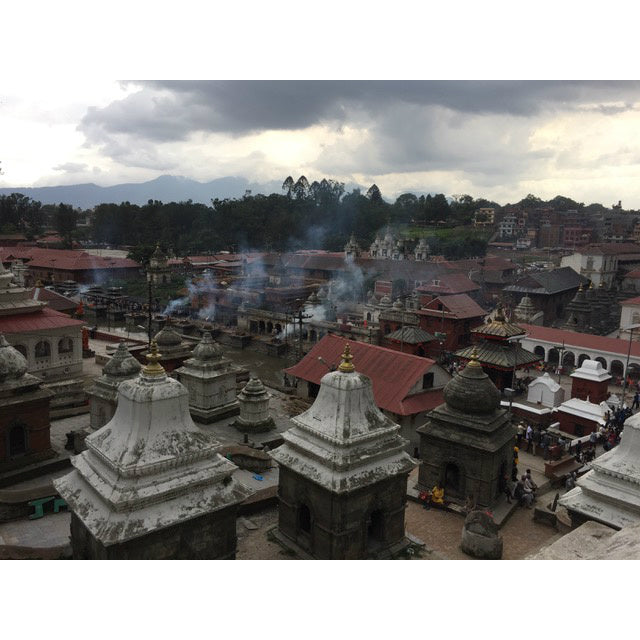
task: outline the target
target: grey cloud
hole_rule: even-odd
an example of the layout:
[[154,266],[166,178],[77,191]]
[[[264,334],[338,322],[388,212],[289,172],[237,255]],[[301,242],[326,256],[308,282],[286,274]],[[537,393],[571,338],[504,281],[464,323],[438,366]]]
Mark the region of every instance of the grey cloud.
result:
[[[113,134],[124,133],[159,142],[183,140],[193,131],[221,132],[236,135],[265,130],[296,130],[319,124],[334,124],[337,128],[362,114],[376,118],[395,105],[401,104],[419,107],[441,106],[463,114],[510,114],[523,117],[537,114],[546,110],[592,108],[611,113],[629,107],[640,98],[640,83],[627,81],[369,81],[152,81],[134,83],[141,86],[141,90],[103,108],[90,108],[79,126],[91,142],[99,144]],[[618,106],[620,102],[626,103],[627,107]]]

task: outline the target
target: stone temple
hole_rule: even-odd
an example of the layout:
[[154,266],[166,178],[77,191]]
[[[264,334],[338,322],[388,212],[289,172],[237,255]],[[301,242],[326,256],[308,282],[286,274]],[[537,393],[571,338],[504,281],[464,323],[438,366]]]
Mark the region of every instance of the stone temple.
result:
[[135,378],[139,375],[142,366],[129,352],[124,342],[120,342],[112,358],[105,365],[102,370],[103,375],[97,379],[89,392],[90,414],[90,430],[98,430],[113,418],[117,404],[117,391],[119,386],[123,381]]
[[379,411],[375,404],[371,379],[355,371],[348,343],[337,371],[328,373],[322,378],[319,393],[311,408],[291,420],[294,426],[283,434],[284,444],[270,453],[279,465],[279,513],[278,538],[303,555],[321,559],[358,559],[370,557],[387,557],[402,549],[406,543],[404,522],[408,473],[416,466],[413,460],[404,450],[406,441],[399,436],[400,427]]
[[148,363],[136,379],[122,382],[119,387],[116,413],[110,422],[86,438],[87,450],[72,459],[74,471],[53,482],[61,497],[65,499],[71,512],[71,542],[74,559],[229,559],[235,557],[237,506],[251,494],[249,490],[232,477],[237,467],[218,453],[220,444],[212,435],[195,425],[189,414],[188,393],[183,385],[168,376],[160,364],[156,343],[152,342]]
[[470,494],[478,505],[492,506],[500,496],[500,479],[503,473],[510,477],[515,443],[515,431],[508,412],[500,407],[500,394],[480,364],[474,351],[470,360],[462,372],[454,377],[444,388],[445,403],[430,412],[426,423],[417,429],[420,439],[420,455],[422,462],[420,467],[418,484],[421,489],[430,489],[439,481],[444,488],[446,500],[463,502]]
[[620,444],[597,458],[590,464],[591,468],[584,476],[578,479],[576,487],[560,498],[560,504],[568,510],[573,526],[577,527],[589,519],[617,529],[640,523],[640,414],[636,414],[625,421]]

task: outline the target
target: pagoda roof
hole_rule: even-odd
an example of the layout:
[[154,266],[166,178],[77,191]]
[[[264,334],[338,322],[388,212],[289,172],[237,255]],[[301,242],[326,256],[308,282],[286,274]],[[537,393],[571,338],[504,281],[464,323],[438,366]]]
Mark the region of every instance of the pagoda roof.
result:
[[499,306],[494,319],[487,323],[479,326],[471,330],[471,333],[483,336],[489,336],[507,339],[518,336],[524,336],[527,332],[520,326],[506,320],[501,306]]
[[405,326],[385,336],[384,338],[410,344],[418,344],[431,341],[436,340],[434,336],[421,328],[409,326]]
[[475,349],[480,363],[484,366],[502,369],[513,369],[515,364],[516,369],[531,365],[541,360],[541,357],[528,351],[517,344],[505,343],[501,344],[488,341],[461,349],[455,353],[455,357],[465,360],[471,360],[472,353]]

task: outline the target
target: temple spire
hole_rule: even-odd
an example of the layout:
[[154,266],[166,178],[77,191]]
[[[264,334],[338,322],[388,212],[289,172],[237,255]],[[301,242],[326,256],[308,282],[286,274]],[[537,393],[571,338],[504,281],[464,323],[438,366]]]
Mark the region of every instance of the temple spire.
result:
[[340,372],[347,373],[351,373],[355,371],[355,368],[351,361],[352,361],[353,357],[351,354],[349,343],[347,341],[342,357],[342,362],[338,368]]
[[150,351],[146,356],[148,363],[143,368],[143,374],[150,376],[159,376],[165,374],[165,370],[159,362],[161,355],[158,351],[157,343],[156,340],[152,340]]

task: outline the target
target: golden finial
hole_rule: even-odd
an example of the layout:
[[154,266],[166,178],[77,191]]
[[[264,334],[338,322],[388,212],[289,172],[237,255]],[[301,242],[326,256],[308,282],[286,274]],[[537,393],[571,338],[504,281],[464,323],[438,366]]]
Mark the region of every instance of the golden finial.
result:
[[500,301],[497,306],[496,315],[495,313],[494,321],[497,322],[505,322],[505,317],[502,303]]
[[470,358],[470,359],[467,366],[476,367],[481,367],[481,364],[480,364],[476,346],[474,344]]
[[584,290],[582,282],[579,286],[579,290],[580,292],[584,291]]
[[593,290],[591,289],[595,288],[593,286],[593,281],[591,281],[589,287],[589,289]]
[[165,371],[161,364],[160,366],[159,360],[162,354],[158,353],[157,343],[154,339],[151,342],[150,352],[146,356],[148,362],[143,368],[143,374],[151,376],[155,376],[164,375]]
[[351,361],[354,358],[352,357],[348,341],[345,345],[344,351],[342,355],[342,363],[339,365],[338,370],[345,373],[350,373],[355,371],[355,368]]

